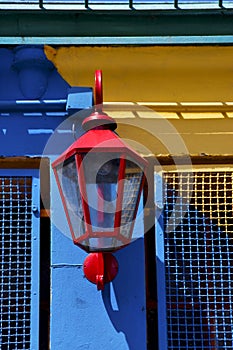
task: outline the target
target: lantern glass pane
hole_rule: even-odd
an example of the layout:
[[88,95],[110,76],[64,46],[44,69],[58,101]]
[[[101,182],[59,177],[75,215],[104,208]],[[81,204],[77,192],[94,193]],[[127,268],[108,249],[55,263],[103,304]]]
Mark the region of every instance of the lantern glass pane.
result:
[[119,158],[119,154],[107,152],[103,153],[90,152],[83,157],[83,162],[84,175],[86,183],[86,199],[89,208],[92,231],[96,233],[105,232],[106,238],[108,232],[110,236],[114,233],[114,223],[116,208],[116,203],[118,186]]
[[85,232],[84,216],[79,186],[78,181],[77,169],[75,159],[73,156],[70,160],[57,167],[57,172],[61,188],[63,195],[63,204],[66,209],[66,213],[73,232],[76,238],[78,238],[84,234]]
[[139,167],[140,166],[127,158],[126,163],[124,186],[122,206],[122,212],[121,221],[120,234],[124,236],[125,238],[130,239],[130,235],[132,234],[132,230],[134,221],[136,214],[136,209],[138,204],[140,193],[141,185],[143,174],[143,169]]
[[115,238],[111,237],[99,237],[97,238],[89,238],[89,239],[85,241],[83,245],[87,245],[88,247],[88,251],[100,251],[98,250],[105,251],[111,251],[115,250],[118,246],[122,246],[122,242],[120,240],[119,244],[118,242]]

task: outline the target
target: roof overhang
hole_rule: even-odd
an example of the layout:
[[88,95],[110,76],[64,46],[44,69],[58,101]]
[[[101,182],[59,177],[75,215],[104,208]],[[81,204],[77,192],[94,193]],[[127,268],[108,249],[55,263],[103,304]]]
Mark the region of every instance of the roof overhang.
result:
[[133,9],[127,10],[50,10],[43,9],[15,10],[5,10],[3,8],[0,12],[0,39],[2,45],[37,44],[64,45],[138,45],[213,44],[233,44],[233,10],[229,9],[197,10],[137,10]]

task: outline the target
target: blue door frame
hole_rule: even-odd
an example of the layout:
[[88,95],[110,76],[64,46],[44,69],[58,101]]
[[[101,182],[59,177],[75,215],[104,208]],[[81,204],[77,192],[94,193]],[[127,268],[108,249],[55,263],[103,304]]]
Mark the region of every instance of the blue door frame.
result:
[[39,211],[40,205],[40,190],[39,171],[31,169],[0,169],[1,193],[1,240],[0,287],[1,329],[1,344],[3,349],[11,349],[13,348],[22,349],[39,350],[39,345],[39,267],[40,223]]

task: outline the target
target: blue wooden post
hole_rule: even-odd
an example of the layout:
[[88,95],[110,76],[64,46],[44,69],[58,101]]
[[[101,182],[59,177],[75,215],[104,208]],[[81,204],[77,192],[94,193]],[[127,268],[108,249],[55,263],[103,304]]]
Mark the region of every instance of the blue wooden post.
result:
[[162,173],[155,173],[154,179],[155,183],[155,196],[156,216],[155,220],[156,254],[156,261],[157,281],[158,317],[158,338],[159,350],[167,350],[167,334],[166,295],[165,275],[164,248],[164,240],[163,217],[163,212],[162,214],[163,206],[163,182]]

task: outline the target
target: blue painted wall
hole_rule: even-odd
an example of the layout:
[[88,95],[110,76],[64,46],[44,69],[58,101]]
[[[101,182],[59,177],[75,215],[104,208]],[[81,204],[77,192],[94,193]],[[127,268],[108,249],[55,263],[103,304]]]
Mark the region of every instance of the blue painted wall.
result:
[[[143,238],[139,239],[116,254],[119,264],[119,273],[115,280],[105,288],[104,292],[98,292],[95,287],[84,278],[82,266],[86,253],[74,246],[69,236],[69,232],[52,172],[51,173],[51,299],[51,350],[97,350],[101,349],[112,350],[141,350],[146,349],[146,330],[144,248]],[[19,108],[19,102],[15,108],[15,101],[43,101],[48,99],[59,100],[66,99],[70,86],[63,80],[54,67],[45,57],[42,46],[20,46],[22,47],[0,49],[0,156],[46,156],[53,159],[74,140],[71,131],[73,120],[67,119],[66,111],[54,112],[43,110],[38,104],[29,110],[25,107]],[[80,122],[75,119],[77,126],[77,135],[81,134]],[[11,111],[6,109],[6,104],[12,102]],[[142,221],[137,228],[143,230]],[[82,114],[80,120],[84,119]]]
[[54,221],[52,242],[52,329],[51,348],[60,350],[65,349],[121,349],[141,350],[146,349],[146,324],[144,266],[144,244],[143,239],[139,239],[126,248],[119,251],[115,254],[119,263],[119,272],[114,281],[106,286],[103,292],[98,292],[95,285],[91,284],[83,275],[82,264],[87,254],[75,246],[74,246],[69,236],[69,231],[64,214],[61,214],[61,202],[58,195],[56,184],[53,182],[52,195],[52,208],[54,216],[59,215],[58,219]]

